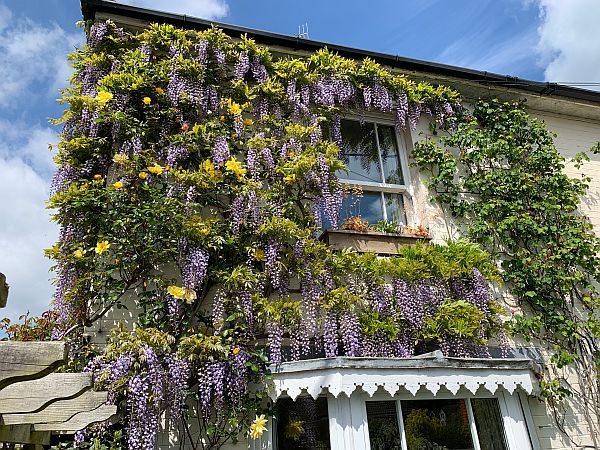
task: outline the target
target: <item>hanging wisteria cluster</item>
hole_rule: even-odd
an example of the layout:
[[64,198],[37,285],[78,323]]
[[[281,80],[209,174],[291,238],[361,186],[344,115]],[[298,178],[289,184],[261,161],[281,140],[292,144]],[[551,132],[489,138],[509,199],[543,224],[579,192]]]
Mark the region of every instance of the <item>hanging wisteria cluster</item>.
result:
[[[363,114],[369,110],[394,115],[397,127],[416,126],[422,112],[447,125],[458,119],[459,99],[456,92],[392,74],[371,60],[356,63],[324,49],[307,58],[273,59],[269,51],[244,37],[237,42],[216,28],[198,32],[156,24],[136,35],[125,32],[109,22],[91,25],[88,46],[73,56],[77,73],[63,99],[71,105],[59,122],[64,124],[50,203],[63,230],[59,241],[50,252],[57,262],[57,288],[53,306],[59,315],[54,337],[64,338],[102,318],[107,311],[134,299],[140,312],[137,331],[116,330],[106,351],[89,364],[124,413],[128,446],[134,450],[154,447],[160,414],[167,410],[173,426],[189,427],[179,436],[198,448],[216,448],[248,429],[250,415],[259,408],[266,393],[248,386],[261,386],[268,368],[289,359],[342,355],[404,357],[439,346],[452,356],[485,356],[487,341],[499,327],[498,312],[488,293],[486,280],[495,273],[484,252],[463,241],[446,246],[420,245],[392,258],[333,251],[316,238],[323,218],[336,227],[344,194],[335,173],[345,168],[338,156],[341,141],[340,118],[348,112]],[[191,417],[198,421],[193,437],[188,424]]]

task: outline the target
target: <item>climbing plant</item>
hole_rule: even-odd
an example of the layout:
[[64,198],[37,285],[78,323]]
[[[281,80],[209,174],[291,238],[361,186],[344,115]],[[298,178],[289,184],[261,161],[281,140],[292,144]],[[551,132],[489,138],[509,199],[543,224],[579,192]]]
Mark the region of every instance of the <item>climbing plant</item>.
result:
[[[334,226],[338,223],[343,191],[335,173],[345,169],[339,154],[341,117],[346,113],[385,112],[395,115],[397,128],[415,125],[423,113],[437,126],[455,126],[461,102],[456,91],[394,75],[371,60],[351,61],[324,49],[308,57],[273,57],[269,50],[244,37],[235,41],[216,28],[196,32],[155,24],[138,33],[123,31],[110,22],[98,22],[88,28],[88,44],[71,56],[76,72],[62,99],[69,106],[57,124],[63,124],[50,205],[61,228],[60,240],[48,253],[56,262],[55,326],[52,338],[72,340],[74,365],[95,373],[99,386],[109,390],[123,417],[116,426],[90,429],[77,435],[76,445],[83,447],[124,439],[130,449],[154,448],[161,415],[168,411],[168,428],[177,429],[180,441],[194,448],[216,448],[244,436],[261,437],[269,409],[266,399],[269,370],[287,360],[313,356],[371,356],[406,357],[438,347],[450,356],[488,356],[488,340],[502,330],[498,307],[489,294],[487,282],[498,279],[497,268],[479,246],[465,241],[403,248],[398,256],[384,258],[350,251],[335,252],[318,239],[324,218]],[[81,346],[83,331],[119,308],[135,308],[136,330],[116,327],[101,354]]]
[[[534,340],[549,351],[551,371],[542,382],[542,393],[556,409],[564,397],[576,394],[595,417],[600,406],[597,376],[600,324],[597,312],[600,300],[597,289],[600,273],[600,241],[588,219],[581,212],[581,199],[587,192],[590,176],[570,177],[565,172],[565,160],[556,149],[552,134],[541,121],[530,116],[522,103],[507,103],[494,99],[479,101],[457,121],[455,129],[446,127],[438,139],[429,139],[417,143],[413,154],[416,167],[429,174],[428,185],[435,194],[433,201],[444,207],[470,239],[481,244],[501,265],[503,278],[523,312],[513,316],[511,323],[513,332],[529,341]],[[570,163],[579,169],[588,157],[579,153]],[[568,381],[568,373],[577,373],[580,381],[574,384]]]

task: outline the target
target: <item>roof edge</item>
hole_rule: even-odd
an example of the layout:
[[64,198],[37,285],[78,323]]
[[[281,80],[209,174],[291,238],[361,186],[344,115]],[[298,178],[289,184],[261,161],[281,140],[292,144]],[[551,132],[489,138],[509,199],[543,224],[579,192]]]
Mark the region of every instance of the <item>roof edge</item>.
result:
[[409,58],[323,42],[304,39],[294,36],[280,34],[227,24],[179,14],[158,11],[119,3],[107,0],[81,0],[81,9],[84,20],[94,20],[97,13],[107,13],[144,21],[168,23],[185,28],[203,30],[215,25],[222,29],[225,33],[234,37],[244,34],[265,45],[275,45],[312,52],[325,47],[345,57],[360,60],[368,57],[381,64],[405,70],[427,73],[479,83],[483,85],[505,87],[545,96],[558,96],[591,102],[600,103],[600,92],[549,82],[540,82],[516,77]]

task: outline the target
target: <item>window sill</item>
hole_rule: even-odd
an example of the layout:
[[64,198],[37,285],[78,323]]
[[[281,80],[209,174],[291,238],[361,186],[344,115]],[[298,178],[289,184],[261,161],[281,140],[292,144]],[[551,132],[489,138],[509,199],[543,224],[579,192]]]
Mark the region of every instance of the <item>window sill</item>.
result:
[[352,230],[336,229],[328,229],[323,232],[319,239],[328,244],[333,250],[340,250],[348,248],[352,248],[358,252],[372,252],[380,254],[389,255],[398,254],[401,247],[408,245],[412,245],[420,241],[430,241],[431,237],[420,237],[412,235],[402,234],[396,234],[373,231],[361,232]]

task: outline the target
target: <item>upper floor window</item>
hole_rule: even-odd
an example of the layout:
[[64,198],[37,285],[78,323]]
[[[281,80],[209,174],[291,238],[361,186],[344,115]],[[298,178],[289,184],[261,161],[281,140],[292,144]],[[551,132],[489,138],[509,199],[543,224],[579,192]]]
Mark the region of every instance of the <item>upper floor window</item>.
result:
[[341,123],[342,144],[340,157],[346,164],[348,172],[340,171],[338,175],[343,184],[347,187],[341,213],[341,221],[351,217],[360,217],[371,225],[383,220],[399,224],[407,224],[405,201],[408,185],[406,166],[406,147],[404,139],[398,135],[393,125],[378,121],[366,120],[361,123],[357,120],[343,119]]

